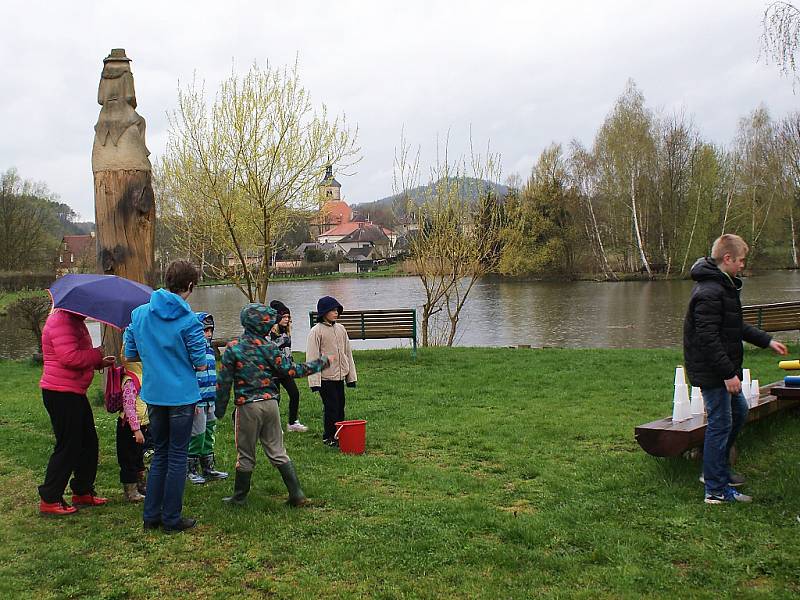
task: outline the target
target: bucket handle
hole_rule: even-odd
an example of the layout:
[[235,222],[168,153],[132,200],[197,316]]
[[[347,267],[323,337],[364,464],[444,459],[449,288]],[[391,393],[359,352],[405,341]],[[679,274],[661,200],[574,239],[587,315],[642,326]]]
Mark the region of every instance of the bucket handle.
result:
[[338,440],[339,438],[340,431],[344,428],[344,425],[340,425],[337,429],[334,435],[334,439]]

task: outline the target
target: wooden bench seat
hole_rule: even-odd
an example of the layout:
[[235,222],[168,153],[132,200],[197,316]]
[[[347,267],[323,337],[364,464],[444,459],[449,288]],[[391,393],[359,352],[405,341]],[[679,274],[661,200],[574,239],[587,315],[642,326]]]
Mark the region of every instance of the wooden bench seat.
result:
[[[654,456],[667,457],[679,456],[686,451],[703,445],[706,423],[706,415],[699,415],[681,422],[673,423],[671,417],[655,421],[636,427],[633,435],[643,450]],[[793,407],[800,406],[800,388],[788,388],[780,382],[760,388],[759,404],[749,409],[747,422],[758,420],[776,412]]]
[[[363,340],[399,338],[412,340],[412,355],[416,357],[417,341],[417,322],[415,309],[377,309],[373,310],[348,310],[341,313],[337,322],[344,326],[350,338]],[[314,327],[317,321],[317,312],[312,310],[309,314],[310,327]]]
[[743,306],[742,312],[745,322],[749,323],[767,332],[800,330],[800,301],[788,302]]

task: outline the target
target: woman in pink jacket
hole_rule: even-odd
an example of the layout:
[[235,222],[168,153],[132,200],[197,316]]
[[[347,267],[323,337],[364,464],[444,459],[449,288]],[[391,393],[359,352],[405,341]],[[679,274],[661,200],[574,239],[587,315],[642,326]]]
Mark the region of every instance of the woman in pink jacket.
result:
[[[99,446],[92,412],[86,393],[93,377],[93,371],[115,363],[114,356],[104,357],[100,348],[93,348],[91,338],[84,322],[85,317],[58,308],[48,318],[43,329],[42,342],[44,369],[40,384],[45,407],[50,417],[56,440],[54,449],[48,463],[44,483],[38,487],[40,498],[40,513],[51,515],[67,515],[77,511],[76,506],[95,506],[105,504],[107,499],[96,496],[94,486],[97,471]],[[72,507],[62,498],[71,474]]]

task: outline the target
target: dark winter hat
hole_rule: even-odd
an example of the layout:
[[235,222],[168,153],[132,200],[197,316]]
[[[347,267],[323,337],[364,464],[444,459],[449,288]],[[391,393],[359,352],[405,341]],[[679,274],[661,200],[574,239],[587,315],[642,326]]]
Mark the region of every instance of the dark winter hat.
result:
[[270,302],[270,307],[277,312],[278,320],[285,314],[290,314],[290,310],[285,304],[278,300],[274,300]]
[[334,297],[326,296],[319,299],[317,305],[317,321],[322,322],[325,314],[332,310],[336,310],[340,315],[343,310],[342,306]]

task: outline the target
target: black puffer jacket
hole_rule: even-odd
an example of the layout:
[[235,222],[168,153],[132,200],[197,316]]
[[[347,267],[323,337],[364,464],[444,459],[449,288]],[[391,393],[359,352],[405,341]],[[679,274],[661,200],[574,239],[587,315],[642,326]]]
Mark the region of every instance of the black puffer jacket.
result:
[[740,297],[742,282],[738,277],[730,278],[718,268],[713,259],[707,257],[698,259],[691,269],[691,277],[695,281],[684,323],[684,355],[685,367],[691,384],[703,388],[724,387],[724,380],[731,378],[735,375],[742,376],[743,340],[766,349],[772,339],[768,334],[743,322]]

